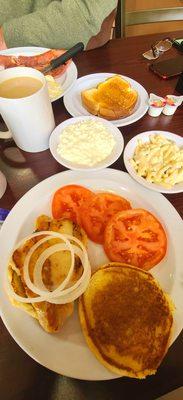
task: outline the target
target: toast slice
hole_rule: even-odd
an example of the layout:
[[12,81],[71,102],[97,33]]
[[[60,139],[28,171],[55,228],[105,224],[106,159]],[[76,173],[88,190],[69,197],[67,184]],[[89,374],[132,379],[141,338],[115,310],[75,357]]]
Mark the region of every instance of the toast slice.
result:
[[125,117],[130,115],[133,111],[138,98],[138,94],[136,90],[133,89],[128,81],[124,80],[121,76],[115,75],[101,83],[95,88],[88,89],[81,92],[81,97],[83,106],[87,109],[87,111],[94,115],[105,118],[109,120],[113,120]]

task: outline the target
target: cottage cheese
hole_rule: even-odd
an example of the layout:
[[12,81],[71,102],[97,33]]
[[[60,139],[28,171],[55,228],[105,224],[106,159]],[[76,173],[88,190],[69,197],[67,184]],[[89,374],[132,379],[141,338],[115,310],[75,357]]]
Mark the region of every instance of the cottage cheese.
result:
[[113,150],[115,145],[115,141],[111,132],[102,122],[90,119],[75,123],[66,127],[62,132],[60,136],[60,141],[57,148],[57,152],[60,156],[66,160],[75,164],[91,167],[96,165],[107,158],[111,154]]

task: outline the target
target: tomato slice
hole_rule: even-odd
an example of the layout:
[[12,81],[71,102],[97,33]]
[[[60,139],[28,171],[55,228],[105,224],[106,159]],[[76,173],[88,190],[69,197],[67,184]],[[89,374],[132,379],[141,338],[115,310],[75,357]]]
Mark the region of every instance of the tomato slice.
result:
[[85,203],[84,202],[81,211],[82,225],[88,236],[91,240],[97,243],[102,244],[104,241],[104,231],[107,223],[112,216],[118,212],[124,210],[132,208],[129,201],[115,194],[109,193],[100,193],[96,194]]
[[68,185],[62,187],[56,191],[53,197],[52,204],[52,214],[54,218],[58,219],[63,218],[67,218],[80,225],[81,225],[80,209],[83,203],[84,202],[94,195],[94,193],[84,187],[77,185]]
[[113,216],[107,225],[105,230],[104,245],[105,252],[111,261],[121,262],[129,264],[143,269],[148,270],[158,263],[165,256],[167,245],[167,241],[165,232],[161,224],[156,217],[149,212],[143,209],[132,209],[130,210],[120,212]]

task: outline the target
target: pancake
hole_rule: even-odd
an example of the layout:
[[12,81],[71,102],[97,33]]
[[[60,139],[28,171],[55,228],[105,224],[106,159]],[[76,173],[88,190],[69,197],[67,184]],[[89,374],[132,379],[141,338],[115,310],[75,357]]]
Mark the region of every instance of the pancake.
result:
[[109,263],[101,268],[93,274],[87,289],[81,297],[79,301],[79,314],[81,326],[87,343],[90,349],[100,362],[107,368],[118,375],[136,378],[144,378],[148,375],[155,374],[157,369],[166,353],[168,348],[173,320],[172,312],[173,307],[168,297],[162,290],[151,274],[134,267],[125,264],[115,263]]
[[[45,331],[52,333],[59,331],[65,321],[73,312],[73,303],[63,304],[52,304],[45,301],[38,303],[23,303],[10,299],[13,305],[22,309],[38,320]],[[25,257],[30,249],[40,238],[40,236],[29,240],[22,246],[16,250],[14,252],[9,264],[8,276],[15,293],[24,297],[35,297],[35,295],[25,284],[23,276],[23,268]],[[58,251],[46,259],[43,268],[43,281],[48,289],[53,290],[64,280],[70,267],[70,252],[66,251],[60,252]],[[87,239],[86,235],[80,226],[67,219],[56,220],[44,215],[40,215],[36,221],[36,231],[44,231],[48,230],[71,235],[79,239],[85,246]],[[55,238],[47,241],[38,247],[33,254],[30,261],[30,277],[33,273],[35,264],[40,254],[52,244],[60,243],[59,239]],[[76,256],[74,272],[72,276],[72,284],[81,276],[82,270],[80,259]]]

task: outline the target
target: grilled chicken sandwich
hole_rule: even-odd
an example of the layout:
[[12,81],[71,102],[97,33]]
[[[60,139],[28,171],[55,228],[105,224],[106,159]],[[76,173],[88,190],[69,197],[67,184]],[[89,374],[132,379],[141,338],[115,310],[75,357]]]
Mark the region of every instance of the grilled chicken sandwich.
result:
[[[73,312],[73,303],[61,304],[55,304],[44,301],[37,303],[23,303],[10,298],[13,305],[23,309],[39,321],[44,330],[50,333],[57,332],[63,326],[64,322]],[[9,264],[8,274],[11,285],[15,293],[23,297],[35,297],[36,295],[26,286],[23,275],[23,267],[25,258],[30,248],[41,238],[38,236],[26,241],[24,245],[14,251]],[[43,281],[46,287],[50,290],[54,290],[65,278],[67,276],[71,261],[70,251],[58,251],[47,258],[43,266]],[[83,230],[78,225],[67,219],[56,220],[42,214],[36,221],[36,231],[53,231],[74,236],[78,239],[85,245],[87,238]],[[35,264],[38,258],[43,251],[50,246],[59,242],[59,239],[53,238],[42,244],[35,250],[30,260],[30,264],[29,268],[30,272],[30,277],[33,273]],[[76,281],[81,275],[82,271],[82,266],[79,257],[75,256],[74,272],[72,276],[72,283]]]

